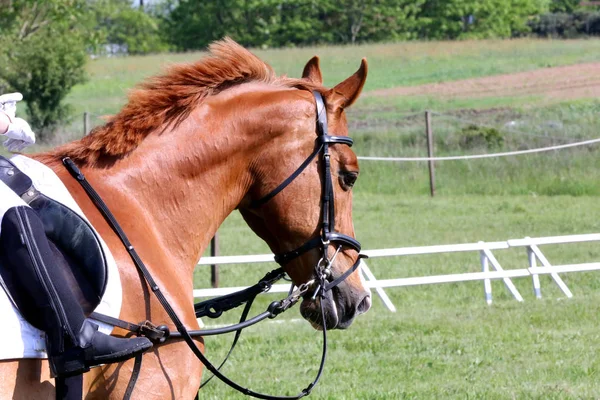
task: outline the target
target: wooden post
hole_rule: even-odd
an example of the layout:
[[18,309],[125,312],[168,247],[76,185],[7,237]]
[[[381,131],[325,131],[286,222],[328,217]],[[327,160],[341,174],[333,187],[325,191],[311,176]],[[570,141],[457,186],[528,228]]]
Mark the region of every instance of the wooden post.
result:
[[[211,268],[211,283],[213,288],[219,288],[219,270],[218,265],[212,263]],[[218,256],[219,252],[218,245],[219,247],[218,235],[218,231],[211,240],[211,256],[213,257]]]
[[86,110],[83,115],[83,136],[85,136],[88,134],[89,120],[89,114]]
[[[426,133],[428,156],[429,158],[433,158],[433,135],[431,125],[431,116],[430,111],[425,111],[426,129]],[[429,172],[430,192],[431,197],[434,197],[435,193],[435,180],[434,161],[429,159],[428,163]]]

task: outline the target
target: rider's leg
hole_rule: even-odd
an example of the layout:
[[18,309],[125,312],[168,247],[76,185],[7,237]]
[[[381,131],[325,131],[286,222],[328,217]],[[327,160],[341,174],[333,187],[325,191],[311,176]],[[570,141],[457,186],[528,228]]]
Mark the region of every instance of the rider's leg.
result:
[[148,349],[153,345],[147,338],[122,339],[105,335],[97,331],[97,326],[86,320],[80,305],[63,276],[63,272],[58,268],[42,224],[35,211],[25,206],[18,206],[7,210],[2,219],[0,241],[0,257],[5,269],[9,270],[11,277],[10,281],[14,283],[13,298],[27,319],[28,315],[38,314],[39,328],[46,332],[50,365],[56,375],[76,374],[85,371],[92,366],[126,360]]

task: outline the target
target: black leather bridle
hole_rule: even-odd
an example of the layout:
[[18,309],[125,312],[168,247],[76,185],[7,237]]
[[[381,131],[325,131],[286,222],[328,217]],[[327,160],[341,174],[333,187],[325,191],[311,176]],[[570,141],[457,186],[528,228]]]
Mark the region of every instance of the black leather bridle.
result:
[[[366,256],[359,254],[353,266],[339,276],[333,278],[331,270],[332,263],[343,246],[349,247],[359,253],[362,247],[357,240],[347,235],[335,231],[335,216],[333,182],[331,176],[329,145],[338,143],[351,146],[353,142],[349,137],[328,135],[326,109],[321,93],[313,92],[316,101],[317,117],[317,139],[314,152],[285,181],[265,196],[251,203],[250,207],[257,208],[265,204],[291,183],[312,161],[318,154],[322,154],[323,166],[323,187],[321,201],[321,233],[294,250],[275,255],[275,259],[282,267],[270,272],[257,284],[239,292],[206,301],[195,305],[196,317],[207,316],[214,318],[220,316],[222,312],[246,303],[243,313],[244,320],[256,295],[269,289],[272,283],[284,275],[283,266],[292,260],[313,249],[320,247],[323,255],[315,267],[313,279],[300,285],[281,301],[273,301],[266,311],[251,319],[229,327],[206,330],[191,331],[187,329],[160,289],[115,218],[99,195],[93,188],[73,161],[68,157],[63,159],[63,163],[74,178],[78,181],[124,245],[134,263],[174,324],[178,332],[172,332],[164,325],[157,327],[148,321],[141,324],[132,323],[94,313],[94,318],[146,336],[158,343],[162,343],[169,339],[182,338],[194,354],[212,373],[229,386],[246,395],[267,400],[298,399],[309,394],[318,382],[323,371],[327,347],[327,331],[323,301],[320,301],[323,333],[323,350],[319,369],[314,380],[296,396],[273,396],[255,392],[238,384],[227,377],[205,357],[193,340],[194,337],[236,332],[235,344],[242,329],[267,318],[273,318],[294,305],[316,284],[312,299],[323,299],[328,291],[340,284],[360,266],[360,259]],[[138,355],[125,397],[129,399],[141,367],[141,356]],[[334,255],[329,259],[328,250],[330,245],[337,245]]]
[[[335,231],[335,212],[333,183],[331,175],[331,168],[329,144],[344,144],[352,147],[353,140],[346,136],[334,136],[328,134],[327,111],[322,95],[315,90],[313,94],[316,102],[317,124],[317,137],[315,149],[295,171],[277,187],[261,198],[250,203],[250,208],[258,208],[265,204],[283,190],[301,174],[310,164],[316,156],[320,154],[322,158],[323,184],[321,203],[321,210],[320,235],[310,239],[296,249],[275,255],[275,261],[283,266],[292,260],[313,249],[321,247],[322,256],[315,269],[315,280],[318,284],[313,299],[319,291],[324,294],[342,282],[353,272],[357,269],[363,256],[359,256],[352,267],[339,276],[332,280],[331,266],[337,254],[344,245],[360,253],[361,245],[356,239],[342,233]],[[330,260],[328,253],[329,245],[337,245],[334,255]]]

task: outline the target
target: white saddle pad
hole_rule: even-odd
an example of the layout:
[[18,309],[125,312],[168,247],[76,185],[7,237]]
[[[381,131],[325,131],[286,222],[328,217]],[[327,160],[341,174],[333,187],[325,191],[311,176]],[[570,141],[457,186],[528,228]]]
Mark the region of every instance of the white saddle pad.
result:
[[[24,319],[13,305],[4,290],[0,286],[0,322],[2,326],[0,333],[0,360],[7,359],[34,358],[47,358],[44,333],[35,328]],[[62,182],[51,169],[40,163],[24,156],[19,155],[14,157],[10,160],[23,172],[31,178],[36,189],[47,196],[65,205],[77,213],[87,221],[87,219]],[[118,318],[122,303],[122,288],[118,270],[113,256],[101,237],[100,241],[105,253],[108,265],[108,282],[101,302],[95,311],[100,313]],[[16,194],[2,192],[0,198],[0,216],[9,208],[18,205],[25,205]],[[109,334],[112,330],[113,326],[96,321],[101,332]]]

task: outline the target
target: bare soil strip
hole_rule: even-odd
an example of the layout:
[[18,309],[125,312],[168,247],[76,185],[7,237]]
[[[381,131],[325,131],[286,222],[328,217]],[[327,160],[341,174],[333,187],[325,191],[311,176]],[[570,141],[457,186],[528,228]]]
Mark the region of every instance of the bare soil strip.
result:
[[538,96],[550,98],[571,99],[600,97],[600,63],[588,63],[566,66],[545,68],[532,71],[447,82],[408,87],[400,87],[370,91],[363,96],[385,97],[390,96],[429,96],[445,98],[470,98],[493,97]]

